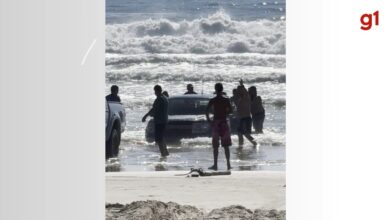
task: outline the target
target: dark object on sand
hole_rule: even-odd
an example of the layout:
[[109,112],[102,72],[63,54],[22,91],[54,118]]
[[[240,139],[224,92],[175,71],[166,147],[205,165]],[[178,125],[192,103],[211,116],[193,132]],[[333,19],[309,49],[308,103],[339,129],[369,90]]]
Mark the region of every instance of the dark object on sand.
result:
[[210,176],[227,175],[231,175],[231,171],[230,170],[226,171],[203,171],[203,169],[202,168],[194,169],[196,168],[191,168],[190,172],[185,174],[177,174],[174,176],[184,176],[191,177],[206,176]]
[[226,175],[231,175],[231,171],[229,170],[227,171],[207,171],[203,173],[204,175],[202,176],[211,176]]

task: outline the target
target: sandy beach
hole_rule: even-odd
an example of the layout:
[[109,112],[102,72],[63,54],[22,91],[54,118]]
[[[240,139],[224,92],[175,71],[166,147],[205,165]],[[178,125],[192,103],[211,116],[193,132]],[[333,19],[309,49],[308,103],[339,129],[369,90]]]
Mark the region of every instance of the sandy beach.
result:
[[233,171],[232,175],[226,176],[198,177],[191,177],[175,176],[175,174],[181,174],[186,173],[181,171],[167,171],[163,172],[132,172],[110,173],[106,173],[106,204],[128,204],[137,201],[155,200],[165,202],[174,202],[183,205],[187,205],[194,206],[205,212],[209,212],[214,209],[235,205],[240,205],[252,210],[259,209],[269,210],[273,209],[278,210],[285,210],[285,172],[261,171]]

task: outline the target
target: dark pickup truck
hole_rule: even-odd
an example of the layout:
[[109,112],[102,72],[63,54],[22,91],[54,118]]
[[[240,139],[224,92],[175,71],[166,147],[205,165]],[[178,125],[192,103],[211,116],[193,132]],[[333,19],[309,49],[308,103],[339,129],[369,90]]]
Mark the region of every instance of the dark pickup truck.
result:
[[[165,137],[166,142],[178,142],[184,138],[207,137],[211,137],[211,128],[209,123],[208,123],[205,115],[208,102],[214,96],[210,95],[182,95],[178,96],[173,96],[169,98],[168,117],[168,123],[166,128]],[[154,122],[152,118],[148,123],[146,128],[145,135],[147,142],[154,142]],[[236,123],[232,123],[232,130],[234,133]],[[234,116],[230,116],[230,121],[235,121]],[[212,116],[211,112],[210,114],[211,118]]]

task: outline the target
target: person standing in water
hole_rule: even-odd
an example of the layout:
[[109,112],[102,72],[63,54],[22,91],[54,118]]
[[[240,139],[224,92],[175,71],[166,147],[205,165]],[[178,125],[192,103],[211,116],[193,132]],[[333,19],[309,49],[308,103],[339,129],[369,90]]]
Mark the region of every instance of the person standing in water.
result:
[[106,101],[119,102],[121,102],[121,100],[119,96],[118,95],[119,91],[119,87],[117,85],[113,85],[112,87],[111,85],[111,94],[107,95],[106,97]]
[[230,101],[233,108],[233,110],[234,116],[230,118],[230,128],[232,133],[237,131],[239,123],[239,119],[237,115],[237,108],[239,97],[238,98],[237,88],[234,88],[232,91],[232,97],[230,97]]
[[[218,154],[220,143],[224,148],[227,164],[227,169],[229,170],[231,169],[230,160],[230,151],[229,147],[231,146],[231,139],[230,130],[228,122],[228,116],[232,111],[232,107],[229,99],[223,96],[223,85],[220,83],[216,83],[215,88],[216,96],[209,101],[206,111],[206,116],[207,120],[211,123],[212,131],[212,138],[213,154],[214,162],[213,166],[209,167],[209,169],[214,170],[218,170]],[[209,113],[212,108],[213,110],[213,121],[211,121]]]
[[253,127],[254,127],[256,133],[263,133],[263,124],[265,117],[265,109],[264,109],[261,96],[258,96],[257,94],[257,90],[255,86],[253,86],[248,89],[251,101],[251,111],[253,123]]
[[186,95],[193,94],[197,94],[194,90],[194,88],[192,84],[188,84],[187,87],[187,92],[183,93]]
[[239,125],[237,131],[238,131],[239,145],[240,146],[244,145],[244,140],[243,136],[245,136],[255,147],[257,144],[254,140],[254,139],[251,135],[252,120],[251,117],[251,104],[249,94],[245,87],[243,83],[243,80],[241,78],[240,83],[240,84],[237,88],[237,92],[238,96],[237,103],[236,108],[237,106],[237,115],[239,119]]
[[142,122],[145,122],[147,117],[149,116],[153,116],[154,118],[155,133],[154,131],[155,138],[155,141],[159,148],[162,157],[165,157],[169,155],[169,153],[167,149],[167,146],[164,140],[164,135],[167,123],[168,123],[168,99],[162,94],[162,90],[161,86],[157,85],[154,88],[154,90],[156,97],[155,101],[154,101],[152,109],[147,113],[145,115],[142,119]]
[[234,106],[235,109],[238,102],[238,95],[237,90],[235,87],[232,91],[232,97],[230,99],[231,102]]

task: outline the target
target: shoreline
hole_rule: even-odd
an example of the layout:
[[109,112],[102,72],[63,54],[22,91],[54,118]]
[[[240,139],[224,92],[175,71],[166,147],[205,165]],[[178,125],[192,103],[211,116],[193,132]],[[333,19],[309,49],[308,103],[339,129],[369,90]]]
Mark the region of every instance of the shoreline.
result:
[[157,200],[165,203],[172,202],[182,205],[188,205],[193,206],[204,212],[210,212],[214,209],[218,209],[235,205],[239,205],[251,210],[261,209],[264,210],[285,210],[286,177],[284,171],[232,171],[232,175],[224,176],[196,177],[174,176],[177,174],[183,174],[187,171],[161,171],[157,172],[149,171],[143,172],[128,172],[106,173],[106,204],[130,204],[136,201]]

